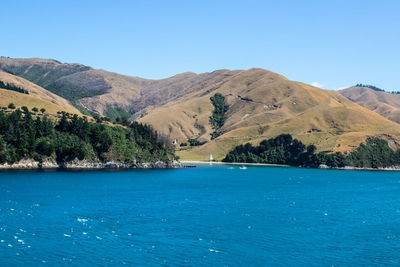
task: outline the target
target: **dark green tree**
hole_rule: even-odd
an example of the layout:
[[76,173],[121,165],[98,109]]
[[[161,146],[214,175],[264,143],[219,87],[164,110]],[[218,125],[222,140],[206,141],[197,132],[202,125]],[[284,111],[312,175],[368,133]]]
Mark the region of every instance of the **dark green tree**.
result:
[[221,135],[220,128],[224,125],[225,121],[225,114],[228,110],[228,106],[225,101],[225,97],[221,94],[220,93],[216,93],[215,95],[210,98],[211,101],[214,107],[214,109],[212,115],[209,120],[211,125],[214,130],[214,131],[211,135],[211,139],[214,139],[220,135]]

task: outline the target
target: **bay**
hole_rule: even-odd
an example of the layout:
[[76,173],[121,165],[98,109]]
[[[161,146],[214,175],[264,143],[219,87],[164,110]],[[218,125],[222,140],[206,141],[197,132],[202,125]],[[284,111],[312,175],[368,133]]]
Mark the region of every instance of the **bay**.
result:
[[400,265],[400,175],[396,172],[341,171],[279,167],[246,167],[225,165],[217,166],[199,165],[194,169],[107,171],[0,171],[0,265],[93,265],[225,266],[309,266]]

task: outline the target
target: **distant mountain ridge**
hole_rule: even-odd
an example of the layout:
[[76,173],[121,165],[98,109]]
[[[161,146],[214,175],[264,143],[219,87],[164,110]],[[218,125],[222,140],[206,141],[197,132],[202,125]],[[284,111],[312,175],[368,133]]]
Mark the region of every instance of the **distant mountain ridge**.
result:
[[350,100],[379,114],[395,122],[400,123],[400,95],[387,92],[383,90],[376,90],[372,88],[364,86],[354,86],[349,88],[338,91],[338,92]]
[[355,87],[363,87],[371,89],[375,91],[386,92],[392,94],[400,94],[400,91],[390,91],[374,86],[375,85],[364,84],[358,83],[360,84],[356,84]]
[[158,80],[151,80],[109,72],[104,70],[98,70],[76,63],[69,64],[49,59],[41,59],[35,58],[23,59],[3,58],[0,58],[0,70],[22,77],[72,102],[83,107],[91,113],[110,117],[114,120],[116,116],[125,116],[135,118],[139,117],[152,107],[157,107],[185,94],[211,84],[220,82],[227,77],[231,76],[234,72],[227,70],[222,70],[198,75],[194,73],[182,73],[166,79]]

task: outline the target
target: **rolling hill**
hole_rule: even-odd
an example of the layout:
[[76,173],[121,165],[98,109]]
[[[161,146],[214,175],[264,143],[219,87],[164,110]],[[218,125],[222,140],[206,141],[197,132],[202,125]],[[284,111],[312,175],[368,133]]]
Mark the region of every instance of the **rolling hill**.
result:
[[[289,133],[307,144],[314,143],[320,151],[339,151],[344,152],[354,149],[368,136],[380,136],[390,140],[394,144],[399,141],[400,125],[389,120],[374,112],[360,106],[335,92],[327,91],[301,83],[291,81],[281,75],[261,69],[251,69],[246,71],[236,71],[228,78],[219,83],[210,85],[187,94],[160,107],[151,110],[139,120],[151,124],[162,133],[167,134],[180,142],[184,142],[191,137],[207,143],[201,146],[183,150],[178,153],[183,159],[202,160],[207,160],[211,152],[216,159],[221,159],[233,146],[246,142],[257,143],[264,139],[276,136],[282,133]],[[221,130],[223,134],[212,141],[210,135],[213,131],[209,122],[213,109],[210,99],[216,92],[224,95],[229,108],[226,114],[226,120]]]
[[82,107],[91,113],[109,117],[114,120],[117,117],[128,117],[137,118],[151,109],[162,105],[193,91],[221,82],[235,73],[227,70],[222,70],[198,75],[193,73],[182,73],[166,79],[156,80],[151,80],[114,73],[103,70],[99,70],[76,63],[69,64],[49,59],[30,58],[26,59],[19,59],[2,57],[0,60],[0,70],[22,77],[68,100],[73,103]]
[[342,95],[354,102],[383,116],[395,122],[400,123],[400,95],[396,94],[392,94],[384,91],[379,91],[366,87],[353,86],[349,88],[337,91]]
[[[219,70],[207,73],[198,74],[187,72],[169,78],[158,80],[151,80],[117,74],[103,70],[97,70],[77,63],[68,64],[46,59],[20,59],[0,58],[0,69],[27,79],[95,114],[107,116],[113,119],[124,116],[134,120],[151,124],[158,131],[182,143],[194,138],[204,145],[182,149],[179,153],[182,159],[207,160],[211,152],[216,159],[221,159],[235,145],[247,142],[257,143],[264,139],[276,136],[282,133],[289,133],[307,144],[315,144],[319,151],[338,151],[345,152],[353,149],[368,136],[379,136],[389,140],[392,147],[397,147],[400,139],[400,125],[390,120],[395,120],[395,104],[387,100],[381,107],[373,108],[360,102],[363,107],[352,101],[359,101],[356,93],[343,96],[338,93],[321,89],[302,83],[289,80],[281,75],[262,69],[238,70]],[[209,99],[217,93],[224,96],[228,107],[224,124],[220,129],[221,135],[211,141],[211,134],[214,130],[209,123],[214,107]],[[393,107],[392,116],[383,111]]]
[[0,82],[5,85],[22,90],[27,93],[23,93],[11,90],[4,89],[5,86],[0,86],[0,106],[6,107],[10,103],[14,103],[17,107],[26,106],[30,109],[37,107],[38,109],[45,108],[47,114],[55,114],[59,111],[64,111],[75,114],[82,114],[66,100],[61,97],[54,94],[44,89],[39,86],[20,77],[1,71],[0,72]]

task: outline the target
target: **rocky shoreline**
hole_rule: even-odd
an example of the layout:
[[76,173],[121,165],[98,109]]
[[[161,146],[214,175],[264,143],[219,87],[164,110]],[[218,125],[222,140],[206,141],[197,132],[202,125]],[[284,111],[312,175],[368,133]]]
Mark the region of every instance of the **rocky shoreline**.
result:
[[[211,162],[189,161],[180,162],[176,161],[168,162],[161,161],[153,162],[124,163],[112,161],[106,162],[92,162],[85,160],[80,160],[76,159],[72,161],[59,163],[52,159],[49,159],[42,162],[36,161],[32,159],[23,159],[17,163],[11,164],[6,163],[4,164],[0,164],[0,170],[29,170],[52,169],[84,170],[96,170],[107,169],[112,170],[121,169],[174,169],[183,168],[182,163],[205,164],[209,164]],[[375,168],[366,168],[347,166],[334,168],[322,164],[317,167],[319,169],[344,170],[375,171],[400,171],[400,166],[383,167]],[[241,165],[264,166],[273,166],[288,167],[288,165],[270,164],[266,164],[236,163],[212,162],[211,164],[224,164]]]
[[335,167],[337,168],[327,166],[327,165],[322,164],[318,166],[319,169],[323,169],[342,170],[350,170],[369,171],[400,171],[400,166],[382,167],[374,168],[356,167],[351,166],[339,167]]
[[42,162],[36,161],[32,159],[23,159],[17,163],[11,164],[6,163],[4,164],[0,164],[0,170],[24,170],[47,169],[68,169],[72,170],[74,169],[78,170],[105,169],[173,169],[182,168],[182,164],[177,161],[169,162],[160,161],[154,162],[147,162],[125,163],[116,162],[112,161],[106,162],[90,162],[86,160],[80,160],[76,159],[70,162],[57,163],[56,161],[52,160],[47,160]]

